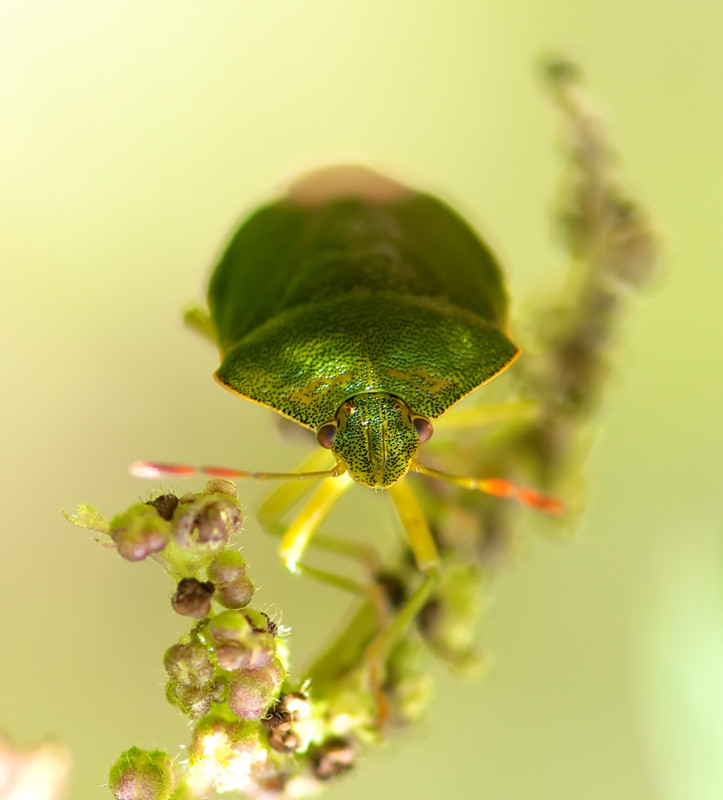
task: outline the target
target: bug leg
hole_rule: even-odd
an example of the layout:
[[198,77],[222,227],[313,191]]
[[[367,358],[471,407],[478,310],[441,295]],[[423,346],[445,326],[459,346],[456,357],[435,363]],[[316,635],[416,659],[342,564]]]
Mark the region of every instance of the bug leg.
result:
[[[346,557],[361,565],[372,580],[357,580],[313,567],[297,561],[294,572],[331,586],[367,598],[375,612],[379,625],[389,617],[388,602],[384,586],[376,577],[383,574],[383,563],[377,551],[367,543],[345,540],[312,531],[314,537],[306,540],[309,546]],[[289,535],[289,527],[282,519],[298,502],[311,492],[313,485],[303,481],[291,480],[282,484],[269,495],[256,514],[263,528],[270,534],[281,538]],[[322,469],[328,461],[329,455],[326,451],[316,451],[298,467],[303,472]]]
[[372,640],[366,651],[365,658],[371,688],[375,698],[377,722],[382,725],[388,716],[387,704],[383,689],[387,660],[394,646],[404,634],[409,626],[426,603],[438,579],[438,564],[439,560],[435,542],[420,506],[407,481],[401,480],[388,489],[407,535],[418,566],[424,575],[421,583],[411,596],[396,614],[390,624]]
[[[267,496],[257,513],[258,520],[267,532],[280,538],[287,532],[288,525],[283,522],[283,517],[313,489],[313,484],[306,481],[290,480],[285,482]],[[315,547],[344,556],[362,564],[370,574],[376,574],[381,571],[382,563],[375,549],[365,543],[343,540],[315,532],[310,544]],[[315,450],[311,456],[299,465],[299,473],[320,471],[328,464],[329,453],[322,450]],[[305,566],[301,567],[311,575],[313,570]],[[314,569],[315,577],[320,577]]]
[[347,472],[336,478],[326,478],[320,484],[284,533],[279,549],[279,553],[288,569],[293,572],[297,571],[298,563],[312,536],[343,492],[350,486],[353,480]]
[[[364,583],[336,574],[302,564],[300,560],[316,531],[340,496],[354,482],[347,472],[337,478],[326,478],[316,490],[287,528],[283,532],[279,552],[287,568],[296,574],[305,575],[321,582],[368,598],[379,615],[383,614],[386,607],[383,589],[378,583]],[[379,559],[371,548],[359,544],[342,542],[329,537],[314,537],[314,544],[321,547],[362,561],[379,572]],[[275,508],[268,500],[263,509],[267,526],[272,510],[280,511],[283,505]],[[287,487],[281,487],[275,501],[280,501],[286,493],[286,500],[299,495],[289,488],[288,494],[284,491]],[[278,526],[272,523],[271,531]]]
[[183,321],[186,325],[210,341],[213,345],[218,345],[218,341],[215,330],[215,327],[210,317],[209,313],[199,306],[192,304],[184,313]]
[[519,399],[495,404],[472,406],[455,407],[434,421],[434,429],[439,432],[448,432],[471,429],[511,422],[529,422],[538,417],[540,412],[540,407],[537,402],[525,399]]

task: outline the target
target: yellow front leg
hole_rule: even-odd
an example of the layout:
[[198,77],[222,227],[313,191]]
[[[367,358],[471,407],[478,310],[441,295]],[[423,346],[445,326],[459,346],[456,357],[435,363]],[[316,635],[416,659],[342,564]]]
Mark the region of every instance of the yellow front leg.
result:
[[[258,520],[267,532],[282,538],[289,528],[282,520],[297,503],[313,490],[314,484],[308,481],[290,480],[283,483],[266,498],[257,513]],[[321,549],[341,555],[363,565],[371,576],[382,570],[382,563],[379,555],[373,547],[365,543],[339,539],[332,536],[315,533],[312,544]],[[300,465],[299,472],[303,473],[320,471],[328,466],[330,455],[328,451],[319,449]],[[365,593],[359,589],[359,584],[341,579],[346,583],[343,587],[338,580],[330,581],[328,574],[322,575],[317,571],[305,566],[305,571],[311,576],[359,593]]]
[[518,399],[495,404],[468,406],[470,405],[456,406],[434,421],[434,429],[439,432],[451,432],[461,430],[478,429],[483,427],[511,422],[527,422],[536,419],[540,413],[540,407],[538,403],[530,400]]
[[346,472],[340,476],[332,478],[325,478],[288,528],[282,539],[279,549],[280,554],[287,568],[294,573],[298,571],[298,563],[311,537],[341,495],[352,484],[353,480]]

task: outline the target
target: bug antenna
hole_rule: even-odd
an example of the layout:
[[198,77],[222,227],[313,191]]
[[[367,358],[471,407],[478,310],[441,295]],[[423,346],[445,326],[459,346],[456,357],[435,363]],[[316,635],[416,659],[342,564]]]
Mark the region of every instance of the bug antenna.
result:
[[185,478],[200,474],[204,474],[211,477],[227,479],[242,479],[246,478],[265,479],[277,479],[281,480],[338,477],[346,471],[343,465],[335,465],[332,469],[320,471],[291,473],[252,472],[234,468],[211,466],[200,466],[144,461],[134,461],[129,466],[129,473],[135,477],[144,479]]
[[546,513],[555,515],[563,512],[565,507],[561,500],[541,493],[528,487],[520,487],[508,480],[495,478],[481,479],[465,476],[459,476],[424,466],[415,460],[410,467],[413,471],[451,483],[473,491],[478,491],[494,496],[512,499],[522,504]]
[[130,474],[135,477],[145,479],[178,478],[186,478],[202,472],[202,468],[191,465],[162,463],[158,462],[140,461],[133,461],[128,468]]

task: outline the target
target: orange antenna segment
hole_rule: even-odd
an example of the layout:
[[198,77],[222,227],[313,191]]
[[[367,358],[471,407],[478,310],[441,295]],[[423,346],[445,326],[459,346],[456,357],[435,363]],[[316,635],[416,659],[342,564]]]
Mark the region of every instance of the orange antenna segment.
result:
[[496,478],[480,479],[472,477],[458,476],[421,465],[419,462],[413,461],[410,467],[413,471],[446,481],[470,490],[478,491],[495,496],[512,499],[522,504],[550,514],[558,514],[563,512],[565,507],[561,500],[540,493],[533,489],[525,487],[519,487],[509,480]]

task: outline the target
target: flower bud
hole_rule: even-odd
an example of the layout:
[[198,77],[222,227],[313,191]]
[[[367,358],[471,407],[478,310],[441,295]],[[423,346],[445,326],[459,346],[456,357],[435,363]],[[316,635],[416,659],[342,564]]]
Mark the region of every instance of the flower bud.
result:
[[124,558],[130,561],[139,561],[156,552],[162,551],[166,546],[169,540],[169,524],[162,518],[154,507],[144,503],[139,503],[131,506],[127,511],[117,515],[110,522],[109,533],[115,544],[119,554]]
[[284,671],[279,661],[276,660],[268,665],[259,669],[251,669],[241,670],[235,673],[229,687],[228,705],[233,713],[240,718],[248,720],[261,720],[266,714],[269,708],[274,702],[279,689],[285,676]]
[[172,759],[163,751],[155,750],[150,752],[134,747],[124,752],[111,768],[109,778],[110,789],[117,800],[168,800],[173,792],[175,778],[175,770]]
[[180,512],[176,513],[173,526],[173,536],[179,546],[201,552],[214,552],[222,550],[228,542],[232,534],[240,530],[242,523],[242,515],[237,499],[223,494],[214,494],[197,498],[192,502],[182,503]]
[[315,749],[311,755],[313,769],[315,776],[320,780],[325,781],[351,769],[355,762],[355,751],[351,742],[347,739],[334,737],[325,741],[321,746]]
[[279,701],[278,706],[281,710],[289,713],[293,722],[304,722],[311,718],[312,710],[311,703],[308,697],[304,694],[296,692],[291,692],[282,696]]
[[208,581],[203,583],[194,578],[184,578],[177,584],[177,589],[171,600],[173,609],[180,615],[187,616],[197,619],[205,617],[210,611],[212,597],[214,593],[214,584]]
[[165,494],[157,497],[146,504],[155,508],[159,515],[166,521],[170,521],[179,503],[179,500],[177,496],[173,494]]
[[208,631],[214,643],[217,662],[222,669],[233,671],[241,669],[257,669],[268,665],[273,659],[276,653],[276,642],[273,635],[269,633],[264,614],[250,610],[242,612],[230,610],[216,615],[209,623]]
[[215,716],[209,716],[200,721],[195,728],[188,755],[190,784],[205,787],[213,787],[219,792],[242,791],[250,785],[252,778],[252,768],[266,760],[268,750],[260,743],[258,726],[237,720],[231,721]]
[[289,753],[301,749],[304,744],[304,740],[301,734],[294,729],[294,724],[298,721],[303,723],[310,716],[311,708],[309,700],[303,695],[295,693],[289,693],[281,697],[278,702],[271,707],[265,717],[261,720],[262,724],[269,732],[268,736],[269,746],[278,752]]
[[204,488],[203,494],[207,495],[218,494],[223,494],[235,499],[238,499],[238,494],[236,484],[229,480],[220,478],[213,478],[208,480]]
[[242,608],[248,605],[253,597],[254,589],[253,583],[246,574],[246,564],[240,553],[233,550],[225,550],[218,554],[207,570],[207,576],[216,586],[215,600],[227,608]]
[[291,729],[290,723],[286,723],[278,726],[269,732],[268,742],[270,747],[278,752],[287,754],[298,751],[302,746],[303,742],[301,736],[295,731]]
[[164,665],[170,678],[181,685],[204,686],[213,679],[215,670],[207,651],[203,644],[196,640],[186,644],[179,643],[169,647],[164,656]]
[[211,687],[207,686],[202,687],[189,685],[182,685],[171,679],[166,686],[166,698],[168,702],[177,707],[191,719],[199,719],[207,714],[213,701]]

